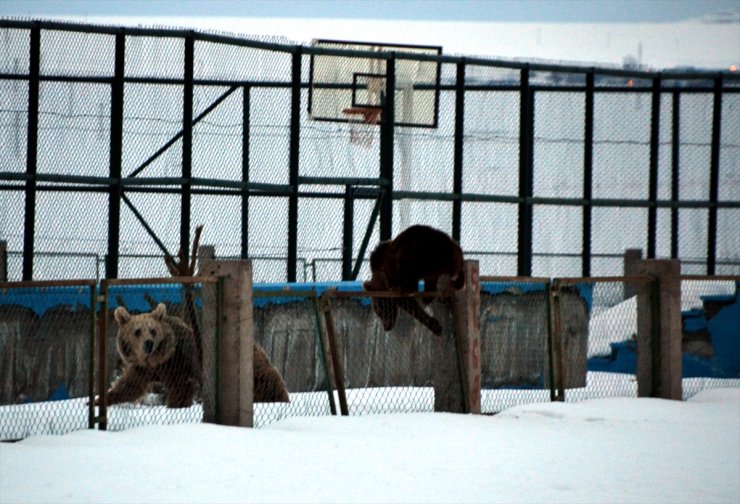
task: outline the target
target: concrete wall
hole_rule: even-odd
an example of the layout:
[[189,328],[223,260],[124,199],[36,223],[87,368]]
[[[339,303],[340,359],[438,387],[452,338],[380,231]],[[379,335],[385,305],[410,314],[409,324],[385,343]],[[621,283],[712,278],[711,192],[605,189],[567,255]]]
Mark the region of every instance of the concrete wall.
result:
[[[59,305],[38,313],[31,308],[0,303],[0,404],[47,400],[58,396],[61,385],[69,397],[87,396],[88,386],[90,310],[81,306]],[[432,334],[402,310],[396,328],[386,334],[367,299],[358,299],[332,299],[332,307],[337,330],[339,353],[348,388],[395,386],[430,386],[432,382]],[[526,292],[510,289],[494,293],[484,291],[481,295],[481,337],[482,387],[548,387],[547,320],[544,291]],[[313,298],[268,299],[256,298],[254,308],[254,337],[265,349],[272,362],[281,371],[290,392],[326,390],[326,375],[318,337],[319,320]],[[566,294],[564,344],[567,357],[568,386],[577,386],[585,376],[588,315],[586,304],[577,293]],[[108,383],[112,382],[120,371],[120,363],[115,348],[116,323],[108,320]],[[177,314],[182,311],[179,305],[168,302],[168,313]]]

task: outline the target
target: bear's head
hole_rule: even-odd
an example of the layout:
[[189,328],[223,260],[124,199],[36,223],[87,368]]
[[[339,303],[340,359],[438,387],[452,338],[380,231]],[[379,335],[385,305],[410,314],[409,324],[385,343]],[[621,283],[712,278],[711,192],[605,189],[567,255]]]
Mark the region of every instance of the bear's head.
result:
[[173,355],[177,343],[175,334],[165,321],[166,313],[166,306],[160,303],[152,312],[132,316],[124,307],[118,307],[113,314],[118,326],[118,331],[116,344],[119,355],[126,364],[148,367],[155,367],[167,361]]

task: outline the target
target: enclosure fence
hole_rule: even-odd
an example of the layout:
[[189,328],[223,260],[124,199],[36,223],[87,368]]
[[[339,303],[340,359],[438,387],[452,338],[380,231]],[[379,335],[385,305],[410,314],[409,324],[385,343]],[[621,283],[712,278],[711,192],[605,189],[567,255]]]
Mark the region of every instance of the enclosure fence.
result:
[[[119,430],[141,425],[218,421],[220,378],[219,350],[221,282],[215,277],[89,281],[0,283],[0,439],[9,440],[40,434],[58,434],[94,427]],[[440,347],[453,339],[449,292],[407,294],[358,291],[355,284],[285,290],[258,286],[253,293],[254,340],[283,378],[290,401],[254,403],[254,427],[260,427],[288,417],[437,411],[437,385],[451,373],[460,373],[459,352],[451,359]],[[656,310],[652,304],[638,306],[639,295],[657,287],[649,274],[618,277],[558,278],[480,277],[480,333],[481,413],[493,414],[515,405],[552,401],[576,401],[606,397],[638,397],[639,342],[653,338],[638,334],[639,310]],[[149,313],[162,302],[170,313],[196,328],[202,345],[202,383],[189,407],[168,407],[166,399],[171,389],[155,380],[139,399],[108,406],[106,393],[125,374],[113,311],[121,305],[132,314]],[[702,389],[740,385],[737,357],[740,317],[740,276],[690,276],[681,277],[683,398],[689,398]],[[395,323],[387,331],[372,301],[403,303],[419,300],[428,317],[434,317],[444,329],[442,335],[432,333],[429,320],[397,305]]]
[[[367,251],[414,223],[432,225],[450,234],[486,274],[508,276],[611,276],[621,274],[621,255],[627,247],[644,249],[647,257],[680,258],[685,274],[737,274],[740,270],[740,76],[733,72],[661,71],[564,65],[404,52],[373,52],[287,44],[194,31],[85,25],[42,21],[0,20],[0,237],[6,252],[5,280],[166,277],[160,257],[181,248],[187,253],[196,224],[205,224],[204,243],[214,245],[217,257],[252,258],[256,282],[334,281],[368,277]],[[382,70],[381,79],[387,88],[380,123],[323,121],[308,110],[320,100],[314,85],[316,60],[330,56],[341,65],[373,60]],[[433,123],[420,129],[392,119],[406,106],[416,109],[408,94],[436,96]],[[405,69],[414,62],[432,65],[438,79],[431,85],[407,87]],[[356,82],[335,86],[341,90],[366,90]]]

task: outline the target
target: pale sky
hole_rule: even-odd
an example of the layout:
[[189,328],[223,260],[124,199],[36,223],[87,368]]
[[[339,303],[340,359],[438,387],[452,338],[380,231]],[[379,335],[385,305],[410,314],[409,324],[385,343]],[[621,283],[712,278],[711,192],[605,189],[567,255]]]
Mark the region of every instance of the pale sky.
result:
[[223,17],[268,17],[433,20],[543,22],[671,22],[729,11],[740,12],[740,0],[0,0],[0,16],[161,16],[186,15],[196,17],[214,16]]

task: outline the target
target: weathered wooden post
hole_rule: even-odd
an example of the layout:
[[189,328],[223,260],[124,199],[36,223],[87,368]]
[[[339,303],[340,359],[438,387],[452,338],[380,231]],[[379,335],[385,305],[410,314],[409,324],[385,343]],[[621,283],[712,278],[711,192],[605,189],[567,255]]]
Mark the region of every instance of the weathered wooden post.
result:
[[[220,339],[217,345],[207,341],[203,342],[203,363],[212,362],[218,366],[218,374],[216,412],[205,412],[206,421],[212,421],[223,425],[253,427],[253,358],[254,332],[252,294],[252,274],[251,261],[247,260],[223,261],[205,260],[200,263],[200,275],[205,276],[215,276],[223,278]],[[204,315],[214,310],[204,310]]]
[[682,351],[680,262],[676,260],[643,260],[636,266],[635,273],[653,276],[655,281],[643,284],[638,288],[637,311],[637,339],[638,347],[637,366],[638,396],[682,400]]
[[[635,275],[638,267],[643,258],[643,253],[642,249],[636,248],[625,249],[624,256],[623,271],[625,276]],[[627,299],[634,296],[638,293],[638,287],[628,282],[624,284],[623,288],[624,292],[623,297]]]
[[433,377],[435,393],[435,412],[480,413],[481,409],[480,312],[480,293],[479,266],[477,261],[465,261],[466,283],[464,289],[454,293],[451,304],[452,324],[443,322],[449,319],[449,315],[444,314],[442,309],[436,309],[435,314],[445,328],[451,328],[451,332],[443,333],[441,337],[433,336]]

